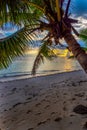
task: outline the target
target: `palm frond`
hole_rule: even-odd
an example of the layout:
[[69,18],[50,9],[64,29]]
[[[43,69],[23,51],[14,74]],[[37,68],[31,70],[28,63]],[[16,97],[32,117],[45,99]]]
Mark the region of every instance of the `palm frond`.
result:
[[83,29],[81,30],[80,31],[80,35],[79,35],[82,40],[86,42],[84,43],[87,43],[87,29]]
[[46,40],[42,45],[39,50],[38,55],[37,55],[33,65],[32,71],[32,75],[35,75],[36,73],[36,71],[41,63],[44,63],[44,59],[46,58],[50,60],[51,60],[55,57],[57,57],[57,54],[55,54],[52,48],[47,45],[49,44]]
[[56,0],[56,4],[57,16],[58,21],[60,22],[61,18],[60,5],[60,0]]
[[69,8],[70,6],[71,0],[68,0],[65,13],[65,17],[69,16],[68,15]]
[[7,68],[14,58],[18,56],[23,55],[27,47],[28,49],[29,45],[32,45],[34,41],[33,39],[37,36],[35,35],[37,34],[31,33],[31,28],[26,26],[27,27],[24,27],[19,30],[11,35],[7,36],[9,37],[5,37],[1,39],[0,40],[0,68]]
[[26,23],[28,23],[32,21],[36,22],[35,21],[34,19],[38,18],[40,15],[41,17],[40,12],[40,11],[34,7],[32,7],[32,6],[29,1],[30,0],[14,0],[16,1],[8,0],[0,0],[0,25],[2,25],[2,24],[10,21],[16,23],[20,24],[21,22],[25,24]]
[[81,40],[82,38],[83,42],[84,40],[85,46],[81,48],[86,51],[87,51],[87,29],[84,29],[80,30],[79,36]]
[[81,47],[83,50],[87,52],[87,47]]

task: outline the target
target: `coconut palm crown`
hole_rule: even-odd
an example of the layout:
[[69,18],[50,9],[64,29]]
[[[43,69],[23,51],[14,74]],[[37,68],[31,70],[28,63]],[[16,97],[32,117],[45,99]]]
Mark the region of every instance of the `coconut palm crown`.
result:
[[5,38],[0,39],[0,52],[1,50],[0,56],[1,54],[0,63],[0,68],[7,67],[14,57],[18,55],[23,54],[24,50],[29,44],[26,43],[28,43],[32,44],[33,40],[33,38],[37,37],[37,31],[40,33],[44,31],[46,32],[46,36],[45,34],[44,37],[41,41],[41,46],[39,50],[38,54],[34,62],[33,68],[32,70],[32,74],[35,74],[36,70],[41,62],[43,62],[44,58],[45,57],[50,59],[54,55],[55,55],[53,51],[52,50],[52,45],[61,45],[63,44],[59,41],[63,38],[68,45],[68,49],[71,51],[85,71],[87,71],[87,55],[77,42],[77,41],[73,35],[72,32],[72,30],[74,34],[79,37],[79,33],[77,31],[74,27],[73,24],[77,23],[79,22],[75,19],[71,18],[71,16],[69,10],[71,0],[24,0],[17,0],[13,2],[14,1],[8,0],[1,0],[0,5],[0,10],[1,8],[0,15],[0,23],[2,26],[3,29],[3,23],[7,22],[11,22],[10,21],[20,26],[20,29],[13,34]]

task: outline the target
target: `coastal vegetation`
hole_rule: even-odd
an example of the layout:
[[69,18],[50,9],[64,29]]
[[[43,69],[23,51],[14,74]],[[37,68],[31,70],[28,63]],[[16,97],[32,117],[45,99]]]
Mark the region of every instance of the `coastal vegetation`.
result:
[[78,23],[78,20],[71,17],[71,15],[69,11],[71,0],[22,0],[17,0],[13,1],[9,0],[1,0],[0,5],[0,24],[2,29],[4,29],[3,24],[9,22],[18,26],[19,28],[16,32],[6,37],[1,38],[0,41],[0,68],[6,68],[11,63],[14,58],[15,57],[23,54],[25,50],[28,46],[32,46],[34,39],[40,34],[44,32],[45,32],[44,38],[42,39],[41,40],[41,45],[38,54],[35,59],[32,71],[32,74],[35,74],[36,70],[40,64],[40,63],[44,61],[44,58],[52,59],[52,58],[56,56],[56,55],[53,50],[53,46],[58,46],[56,45],[64,46],[61,42],[61,40],[65,40],[67,44],[66,48],[71,52],[72,52],[74,56],[78,61],[86,73],[87,71],[87,55],[85,49],[87,48],[81,48],[75,36],[80,38],[81,36],[85,41],[87,38],[87,30],[81,31],[81,35],[74,27],[74,24]]

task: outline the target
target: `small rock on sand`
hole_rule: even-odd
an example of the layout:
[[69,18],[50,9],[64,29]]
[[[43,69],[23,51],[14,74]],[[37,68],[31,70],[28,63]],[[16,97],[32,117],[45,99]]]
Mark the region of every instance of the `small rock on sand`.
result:
[[74,112],[78,114],[87,114],[87,107],[83,105],[78,105],[73,109],[73,113]]

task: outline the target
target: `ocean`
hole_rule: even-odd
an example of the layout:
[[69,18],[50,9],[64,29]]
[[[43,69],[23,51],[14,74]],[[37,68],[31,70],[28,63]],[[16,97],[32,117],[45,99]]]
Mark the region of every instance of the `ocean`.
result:
[[[31,72],[34,61],[36,56],[38,52],[38,48],[34,48],[28,51],[27,52],[24,56],[22,56],[15,58],[15,59],[12,64],[11,63],[7,69],[0,70],[0,82],[8,81],[12,80],[16,80],[19,79],[32,77]],[[42,63],[39,67],[36,72],[36,75],[34,76],[46,75],[53,74],[57,73],[66,72],[77,70],[81,70],[81,68],[78,62],[73,58],[74,59],[70,58],[69,57],[69,52],[65,49],[66,50],[61,50],[57,49],[58,51],[58,56],[59,54],[58,58],[55,58],[51,61],[50,61],[46,59],[45,58],[44,63]]]

